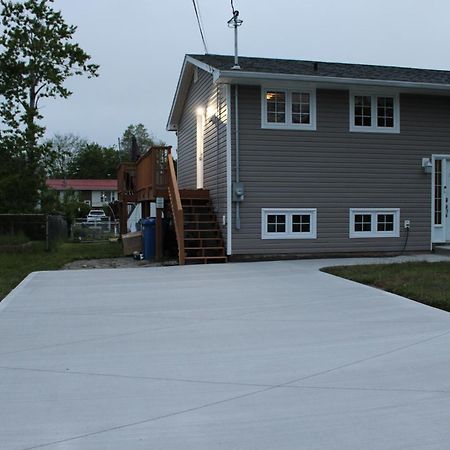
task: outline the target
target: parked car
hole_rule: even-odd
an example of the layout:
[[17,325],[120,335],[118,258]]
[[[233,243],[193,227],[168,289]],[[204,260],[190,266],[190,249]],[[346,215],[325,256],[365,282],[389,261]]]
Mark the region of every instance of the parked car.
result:
[[107,218],[106,214],[105,213],[102,209],[91,209],[87,216],[86,221],[89,223],[94,223],[99,222]]

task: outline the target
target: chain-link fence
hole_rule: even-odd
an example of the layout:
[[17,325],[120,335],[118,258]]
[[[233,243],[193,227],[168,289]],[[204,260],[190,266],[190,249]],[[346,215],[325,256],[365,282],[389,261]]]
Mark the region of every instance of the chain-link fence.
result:
[[60,215],[47,215],[46,218],[46,250],[54,250],[59,243],[67,240],[68,234],[68,230],[67,221],[65,217]]
[[5,235],[14,236],[19,234],[23,234],[29,239],[33,241],[45,241],[47,250],[55,249],[57,242],[66,240],[68,236],[67,222],[64,216],[58,215],[34,214],[0,214],[0,235]]
[[119,221],[115,220],[102,220],[88,221],[85,219],[76,219],[71,228],[71,235],[74,241],[81,241],[106,240],[119,237]]

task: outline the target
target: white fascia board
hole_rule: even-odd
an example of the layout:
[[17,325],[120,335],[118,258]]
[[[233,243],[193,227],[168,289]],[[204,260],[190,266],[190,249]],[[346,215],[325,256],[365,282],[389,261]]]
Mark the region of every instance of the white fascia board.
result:
[[363,86],[377,86],[390,87],[398,89],[433,90],[441,92],[450,91],[450,84],[443,84],[416,82],[409,82],[390,80],[381,80],[334,77],[307,75],[284,74],[259,72],[250,72],[234,70],[228,70],[224,71],[215,71],[213,74],[215,82],[219,83],[242,84],[248,84],[256,81],[258,85],[265,80],[270,81],[299,82],[324,84],[350,86],[360,85]]
[[182,110],[188,91],[194,66],[214,75],[217,70],[210,66],[190,56],[186,55],[183,64],[171,108],[166,126],[166,131],[177,131],[179,120]]
[[179,108],[179,104],[180,94],[183,91],[188,89],[185,88],[187,75],[188,66],[187,57],[185,57],[180,74],[178,81],[177,86],[174,97],[172,103],[171,108],[166,126],[166,131],[177,131],[177,123],[175,124],[174,116]]
[[219,72],[219,71],[213,67],[194,58],[186,54],[185,61],[205,71],[214,75],[216,74],[214,73]]

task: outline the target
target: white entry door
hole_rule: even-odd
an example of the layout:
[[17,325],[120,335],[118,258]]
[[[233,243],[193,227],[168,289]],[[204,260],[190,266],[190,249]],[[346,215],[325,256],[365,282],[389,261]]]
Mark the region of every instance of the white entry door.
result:
[[432,243],[439,243],[450,242],[450,156],[436,156],[433,160],[432,194],[433,201],[432,206]]
[[197,189],[203,189],[204,185],[204,139],[205,117],[204,113],[197,113],[197,141],[196,145],[197,149],[196,148],[197,182]]
[[443,212],[445,228],[445,241],[450,241],[450,181],[450,159],[446,159],[444,166],[444,175],[443,179],[444,183],[443,190]]

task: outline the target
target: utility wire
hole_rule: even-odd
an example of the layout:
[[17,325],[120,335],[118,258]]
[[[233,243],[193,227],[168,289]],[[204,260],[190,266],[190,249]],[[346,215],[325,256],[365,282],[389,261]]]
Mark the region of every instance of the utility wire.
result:
[[202,23],[200,14],[200,10],[196,2],[196,0],[192,0],[193,5],[196,16],[199,29],[205,52],[205,54],[208,54],[208,51]]

